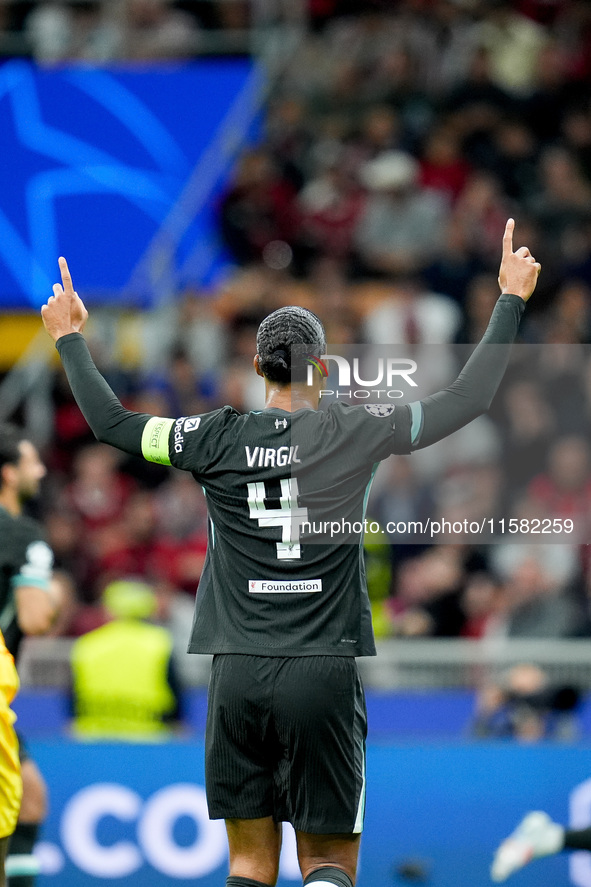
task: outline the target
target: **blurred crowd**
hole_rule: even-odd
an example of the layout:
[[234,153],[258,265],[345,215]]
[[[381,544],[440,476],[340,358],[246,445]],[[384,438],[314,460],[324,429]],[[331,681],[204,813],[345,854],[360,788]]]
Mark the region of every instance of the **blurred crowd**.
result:
[[169,0],[4,0],[0,5],[0,45],[6,54],[29,55],[40,63],[49,64],[72,60],[80,60],[97,63],[113,60],[175,60],[191,58],[203,51],[203,36],[211,28],[247,28],[247,4],[239,0],[229,0],[221,3],[197,2],[174,3]]
[[[307,36],[271,95],[260,143],[244,151],[217,206],[220,240],[228,258],[228,274],[213,290],[181,293],[177,301],[144,316],[93,312],[88,338],[97,363],[126,407],[165,416],[192,415],[229,403],[243,410],[260,407],[264,388],[252,370],[257,324],[271,309],[296,302],[317,311],[327,325],[328,341],[341,344],[399,342],[414,348],[476,343],[497,299],[501,239],[507,217],[516,218],[516,247],[527,244],[544,270],[521,327],[522,349],[488,416],[431,450],[387,461],[378,473],[369,512],[380,525],[432,513],[469,517],[571,517],[586,529],[591,521],[591,361],[588,349],[591,325],[591,6],[581,0],[386,0],[363,3],[309,0]],[[160,619],[185,631],[205,555],[207,519],[203,494],[191,476],[128,458],[93,441],[57,363],[52,378],[53,432],[44,453],[50,472],[40,509],[69,600],[57,631],[76,637],[105,621],[100,592],[113,579],[134,576],[156,588]],[[546,638],[591,636],[591,557],[580,537],[547,544],[541,535],[482,546],[464,540],[435,545],[401,537],[367,539],[368,574],[378,636],[477,638],[492,635]],[[153,38],[183,31],[193,41],[201,25],[191,4],[132,0],[120,6],[139,23],[151,9]],[[111,5],[36,3],[21,26],[33,32],[58,15],[80,34],[75,15],[98,22]],[[134,49],[65,48],[75,58],[141,57],[147,44],[132,38]],[[184,56],[163,44],[151,57]]]

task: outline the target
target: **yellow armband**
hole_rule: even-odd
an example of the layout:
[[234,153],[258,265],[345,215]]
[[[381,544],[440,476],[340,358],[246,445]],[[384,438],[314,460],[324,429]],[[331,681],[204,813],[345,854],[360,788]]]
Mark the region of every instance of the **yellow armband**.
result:
[[168,443],[170,431],[174,424],[174,420],[166,418],[153,417],[147,421],[142,434],[141,448],[143,457],[148,461],[164,465],[171,465]]

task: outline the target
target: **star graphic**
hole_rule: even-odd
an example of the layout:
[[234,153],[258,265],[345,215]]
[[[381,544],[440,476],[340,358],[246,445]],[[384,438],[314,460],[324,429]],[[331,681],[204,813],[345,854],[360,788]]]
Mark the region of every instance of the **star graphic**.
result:
[[[0,118],[5,136],[12,133],[13,146],[5,144],[4,180],[3,197],[0,207],[0,258],[18,288],[27,294],[33,304],[38,305],[46,299],[55,277],[54,267],[59,253],[57,204],[60,199],[80,195],[117,195],[149,218],[153,226],[159,222],[175,197],[189,172],[189,162],[175,140],[149,108],[108,72],[70,68],[58,72],[40,72],[27,62],[15,60],[0,67]],[[136,157],[142,162],[127,162],[114,154],[115,143],[103,148],[91,135],[96,135],[90,122],[101,115],[112,117],[122,129],[133,135],[137,143]],[[50,110],[60,125],[47,121],[47,82],[50,74],[58,98],[65,98],[63,120],[54,104]],[[24,205],[15,205],[14,188],[10,191],[10,178],[15,179],[15,166],[25,175]],[[73,106],[78,115],[67,130]],[[88,138],[78,133],[88,131]]]
[[[182,66],[96,68],[82,63],[44,69],[24,60],[10,60],[0,67],[0,121],[4,162],[0,166],[0,303],[39,305],[46,300],[57,275],[57,255],[67,256],[78,286],[86,299],[125,298],[138,268],[149,271],[138,276],[152,288],[165,251],[167,260],[178,266],[208,267],[216,257],[210,190],[201,193],[194,177],[201,160],[215,167],[217,180],[206,185],[210,189],[230,170],[231,158],[214,143],[218,135],[231,143],[222,125],[234,104],[248,117],[248,105],[255,105],[255,96],[240,92],[248,81],[253,66],[247,62],[198,62]],[[235,140],[244,127],[240,119],[232,131]],[[193,249],[196,241],[201,244],[201,254]],[[179,287],[175,276],[170,283]]]

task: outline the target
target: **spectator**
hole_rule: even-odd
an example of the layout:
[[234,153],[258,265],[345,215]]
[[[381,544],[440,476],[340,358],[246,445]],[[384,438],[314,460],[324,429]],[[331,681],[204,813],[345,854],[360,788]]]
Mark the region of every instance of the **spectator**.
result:
[[402,146],[403,131],[400,118],[394,109],[386,104],[371,105],[363,115],[359,129],[352,134],[347,141],[347,145],[344,159],[348,167],[357,175],[365,164],[388,151],[400,150]]
[[493,81],[489,54],[484,48],[478,48],[473,55],[465,78],[459,81],[453,90],[442,98],[442,103],[445,110],[453,115],[463,134],[463,148],[467,159],[476,167],[489,166],[492,154],[492,141],[495,128],[514,107],[514,102],[507,91]]
[[391,545],[396,545],[393,553],[397,557],[401,552],[401,548],[410,555],[418,553],[415,544],[417,540],[412,532],[404,533],[399,532],[401,525],[418,520],[423,521],[432,513],[433,503],[433,491],[420,475],[414,460],[409,460],[402,457],[392,457],[378,472],[372,491],[371,504],[373,512],[383,527],[399,525],[399,530],[388,534]]
[[579,690],[570,686],[553,686],[544,670],[532,663],[522,663],[511,668],[496,682],[488,684],[478,694],[477,709],[472,728],[473,734],[479,738],[516,739],[522,742],[530,743],[546,739],[573,741],[578,737],[580,727],[576,712],[580,699]]
[[95,554],[94,565],[97,587],[113,581],[120,576],[135,576],[151,584],[161,582],[172,584],[177,554],[177,547],[168,534],[162,537],[158,526],[155,497],[148,491],[139,489],[127,500],[119,521],[110,524],[102,533],[100,545]]
[[[446,296],[425,290],[418,277],[400,277],[397,283],[389,288],[389,299],[383,300],[367,313],[363,326],[366,339],[373,344],[404,343],[415,345],[423,344],[438,345],[449,343],[453,340],[460,322],[461,314],[456,304]],[[445,372],[445,367],[439,367],[439,372]],[[429,370],[437,372],[437,367]]]
[[502,190],[499,179],[493,174],[483,171],[475,171],[469,178],[454,206],[453,212],[463,225],[467,242],[473,254],[479,257],[488,269],[493,269],[494,245],[498,240],[499,233],[503,230],[505,220],[511,213],[511,205]]
[[179,343],[173,347],[164,370],[150,373],[144,383],[150,391],[161,395],[165,401],[164,412],[173,415],[194,415],[206,409],[205,400],[197,370],[184,346]]
[[118,469],[119,457],[108,447],[96,443],[82,449],[74,461],[74,473],[71,481],[64,490],[65,503],[81,521],[86,531],[93,533],[108,525],[121,516],[123,509],[133,490],[133,484],[130,478]]
[[591,327],[591,287],[576,279],[566,280],[557,292],[554,302],[547,312],[543,322],[545,329],[544,340],[549,343],[575,345],[589,342]]
[[386,537],[381,528],[374,532],[365,533],[364,540],[364,560],[371,610],[372,625],[376,637],[388,636],[391,632],[391,622],[388,609],[388,599],[391,593],[392,577],[392,567],[390,555],[390,547],[386,541]]
[[388,151],[368,162],[362,169],[363,180],[370,192],[366,208],[358,223],[355,241],[360,272],[370,276],[407,275],[419,272],[430,264],[439,249],[443,228],[448,214],[445,199],[433,192],[420,190],[418,186],[419,168],[417,161],[410,154],[400,151]]
[[199,32],[195,19],[188,12],[177,8],[168,0],[127,0],[124,8],[126,14],[123,21],[124,40],[122,50],[123,57],[130,59],[157,59],[192,58],[200,48]]
[[205,497],[201,489],[194,484],[191,477],[182,472],[174,472],[157,490],[155,497],[159,536],[162,540],[168,583],[178,590],[184,591],[194,597],[201,575],[205,558],[207,542],[207,517]]
[[569,50],[558,39],[547,41],[541,52],[537,63],[533,88],[520,103],[521,115],[525,122],[532,130],[541,145],[550,145],[556,143],[561,135],[565,118],[584,96],[585,91],[581,84],[569,76]]
[[269,153],[263,149],[249,151],[240,159],[233,183],[222,198],[220,212],[221,233],[231,254],[238,264],[260,261],[268,244],[275,241],[293,242],[296,229],[295,192],[293,185],[281,177],[276,169]]
[[559,249],[562,245],[562,239],[572,228],[590,221],[591,184],[584,176],[576,159],[568,149],[561,147],[551,147],[545,149],[540,159],[539,169],[540,173],[540,191],[530,200],[530,209],[548,240],[557,244]]
[[[470,300],[470,290],[473,279],[485,271],[485,264],[473,248],[471,236],[466,229],[460,216],[452,213],[445,227],[442,241],[431,263],[424,269],[422,276],[427,286],[434,292],[445,294],[458,303],[464,312]],[[468,335],[469,320],[464,316],[464,321],[457,335],[457,341],[477,342],[478,338],[466,339],[462,336]],[[496,294],[496,280],[493,275],[493,280]],[[484,329],[480,324],[478,329]]]
[[434,547],[404,562],[399,571],[396,596],[392,599],[390,610],[394,633],[406,637],[459,637],[464,623],[464,615],[460,604],[462,587],[465,580],[463,554],[460,548],[448,545]]
[[486,326],[486,317],[492,306],[496,297],[497,282],[493,274],[486,273],[473,274],[467,282],[466,296],[463,306],[463,321],[456,333],[455,341],[459,344],[472,344],[479,341]]
[[274,160],[281,172],[282,177],[292,184],[295,190],[299,191],[304,184],[309,172],[309,154],[314,144],[311,128],[307,119],[307,110],[305,100],[294,94],[270,101],[267,111],[266,132],[266,141]]
[[471,170],[470,164],[463,158],[460,134],[457,127],[448,122],[444,122],[430,129],[424,141],[420,156],[420,173],[419,182],[421,187],[425,189],[431,189],[442,193],[451,204],[459,197],[467,181]]
[[507,497],[506,507],[508,512],[511,503],[524,495],[534,477],[541,474],[546,464],[547,455],[552,441],[557,433],[556,423],[551,406],[544,397],[539,384],[528,379],[520,379],[508,387],[504,395],[503,402],[504,445],[503,468]]
[[298,196],[298,201],[301,218],[298,239],[300,248],[305,254],[307,259],[306,266],[323,258],[332,258],[347,267],[351,252],[354,232],[364,206],[364,196],[361,188],[346,160],[344,148],[334,145],[331,152],[332,156],[326,157],[316,177],[307,183]]
[[561,133],[567,148],[571,151],[587,180],[591,182],[591,109],[588,98],[567,109],[562,120],[562,126]]
[[[492,132],[492,150],[489,169],[499,177],[505,194],[512,200],[516,200],[523,204],[528,204],[534,196],[538,187],[538,142],[531,128],[518,115],[501,117]],[[528,236],[527,243],[531,242]]]
[[575,580],[578,563],[574,547],[564,544],[533,545],[524,543],[494,545],[491,559],[493,567],[504,581],[504,611],[499,629],[500,633],[512,638],[565,638],[578,636],[582,621],[582,612],[569,593],[569,584]]
[[73,12],[64,4],[51,2],[35,6],[27,18],[26,27],[27,36],[31,44],[34,57],[41,62],[55,62],[60,61],[71,56],[73,33]]
[[120,56],[122,49],[122,32],[117,18],[107,4],[98,0],[90,0],[85,3],[40,3],[31,10],[26,19],[25,29],[35,58],[42,62],[56,62],[74,58],[99,61],[105,61]]
[[461,594],[460,605],[464,615],[464,621],[461,631],[461,637],[473,639],[479,639],[493,633],[497,621],[502,591],[500,582],[494,574],[485,570],[479,570],[468,576],[466,583]]
[[493,0],[489,5],[489,13],[482,21],[479,28],[479,39],[481,44],[489,52],[492,80],[502,88],[517,96],[527,95],[532,89],[535,83],[539,60],[548,39],[545,29],[515,9],[513,3],[508,0]]
[[569,435],[559,439],[550,446],[548,454],[547,470],[533,478],[527,490],[528,499],[532,502],[541,518],[568,518],[573,520],[575,536],[580,539],[587,539],[591,522],[591,452],[586,438],[578,435]]

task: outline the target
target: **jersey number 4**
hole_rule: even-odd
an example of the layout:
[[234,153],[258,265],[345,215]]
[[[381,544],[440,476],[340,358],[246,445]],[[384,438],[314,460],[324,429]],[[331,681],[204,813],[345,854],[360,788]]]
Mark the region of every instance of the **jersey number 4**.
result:
[[251,518],[258,520],[259,527],[280,527],[282,531],[281,541],[276,543],[278,559],[301,559],[301,547],[299,541],[300,525],[308,520],[308,508],[298,506],[298,490],[297,479],[291,477],[280,479],[281,494],[279,508],[267,508],[264,502],[270,498],[267,494],[264,482],[252,482],[247,484],[249,509]]

